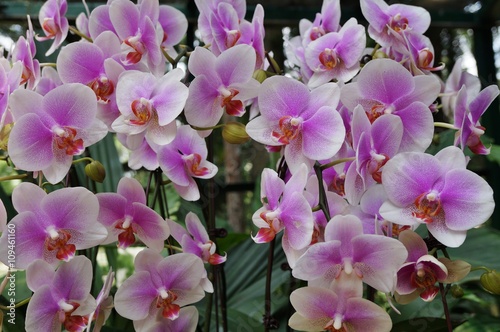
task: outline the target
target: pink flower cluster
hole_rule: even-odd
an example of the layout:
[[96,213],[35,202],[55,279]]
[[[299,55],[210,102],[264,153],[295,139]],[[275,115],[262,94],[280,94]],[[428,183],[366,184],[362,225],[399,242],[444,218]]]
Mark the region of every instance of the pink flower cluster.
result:
[[[481,90],[478,78],[461,71],[459,60],[445,83],[435,76],[434,49],[424,34],[430,24],[430,14],[423,8],[399,4],[389,5],[382,0],[360,0],[362,13],[369,24],[367,30],[352,17],[340,26],[340,0],[325,0],[314,21],[300,20],[300,35],[290,39],[284,47],[294,75],[282,75],[268,60],[264,45],[264,8],[257,4],[251,22],[245,19],[245,0],[195,0],[200,13],[198,25],[204,47],[178,46],[187,30],[187,18],[178,10],[154,0],[111,0],[78,17],[75,28],[68,25],[66,0],[47,0],[38,15],[45,37],[35,36],[32,25],[7,57],[0,59],[0,133],[6,155],[17,169],[39,179],[38,185],[24,181],[13,189],[12,202],[17,213],[8,223],[17,229],[15,268],[26,269],[28,287],[34,292],[27,309],[26,330],[36,331],[101,329],[113,304],[118,314],[133,321],[136,331],[196,331],[199,313],[193,305],[214,289],[204,264],[220,265],[226,261],[195,212],[187,213],[184,225],[156,212],[139,180],[123,176],[114,192],[94,193],[81,186],[70,187],[70,174],[76,157],[89,154],[88,148],[110,134],[129,152],[128,167],[133,170],[145,169],[160,175],[158,184],[170,183],[182,200],[200,200],[199,183],[215,177],[219,169],[210,157],[205,137],[219,134],[215,131],[230,115],[245,123],[246,134],[280,158],[279,168],[262,170],[260,198],[262,205],[251,217],[258,230],[250,236],[257,244],[275,241],[282,231],[282,246],[293,276],[308,283],[291,294],[290,300],[296,311],[288,322],[296,330],[361,331],[390,331],[393,323],[385,310],[362,296],[364,284],[403,304],[419,297],[430,302],[439,291],[436,283],[454,283],[471,269],[467,263],[436,257],[415,229],[425,228],[429,238],[447,247],[458,247],[466,241],[467,231],[488,221],[495,206],[492,189],[484,179],[467,169],[466,149],[475,154],[489,154],[481,139],[485,130],[479,119],[500,92],[494,84]],[[145,247],[134,259],[134,273],[110,295],[113,277],[112,271],[97,297],[90,294],[94,271],[91,261],[80,253],[113,243],[123,250],[134,245]],[[427,153],[435,132],[434,112],[439,102],[451,123],[439,124],[456,131],[455,143],[433,155]],[[53,40],[47,55],[59,50],[55,68],[43,66],[35,58],[35,40]],[[9,250],[6,213],[2,203],[0,211],[0,261],[6,263]],[[61,47],[71,27],[82,39]],[[176,68],[181,57],[188,56],[187,71]],[[375,50],[366,48],[366,34],[379,45]],[[182,251],[168,256],[166,248]]]

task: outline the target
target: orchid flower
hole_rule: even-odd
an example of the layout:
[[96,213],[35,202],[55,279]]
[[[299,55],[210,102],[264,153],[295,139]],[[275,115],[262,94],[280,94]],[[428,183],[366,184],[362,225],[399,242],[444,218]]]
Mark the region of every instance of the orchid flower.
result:
[[258,100],[261,115],[250,121],[246,127],[248,135],[260,143],[272,146],[284,146],[284,155],[291,172],[296,172],[302,163],[310,169],[314,160],[328,159],[337,153],[343,144],[345,136],[345,129],[342,119],[336,109],[339,99],[339,87],[334,83],[325,84],[311,91],[303,84],[291,78],[282,76],[275,76],[265,80],[260,89]]
[[153,210],[146,205],[146,195],[141,184],[136,179],[123,177],[118,184],[117,193],[100,193],[96,195],[99,202],[100,209],[98,219],[108,230],[109,234],[104,243],[109,243],[117,241],[120,248],[126,248],[135,243],[136,237],[150,248],[160,253],[164,246],[164,242],[170,235],[170,231],[167,222]]
[[436,77],[422,75],[414,77],[401,65],[394,60],[386,59],[375,59],[367,63],[359,73],[357,81],[343,86],[341,92],[341,101],[351,112],[360,103],[372,123],[383,114],[393,114],[401,118],[404,130],[399,151],[423,151],[430,145],[434,133],[433,118],[429,107],[436,99],[440,91],[440,83]]
[[48,181],[54,184],[62,180],[69,170],[73,160],[73,156],[82,154],[86,147],[95,143],[103,138],[107,133],[106,125],[96,118],[97,109],[95,96],[91,89],[81,84],[75,83],[60,85],[43,96],[32,91],[18,89],[11,96],[9,102],[15,122],[8,144],[8,152],[13,162],[18,168],[28,171],[42,171]]
[[297,171],[291,177],[286,184],[278,175],[275,171],[267,168],[263,170],[261,180],[261,200],[264,205],[253,214],[252,219],[255,225],[260,228],[258,232],[253,239],[256,243],[267,243],[274,239],[278,232],[284,230],[283,241],[288,242],[285,245],[297,250],[303,249],[311,243],[314,229],[314,225],[311,207],[303,194],[307,179],[307,169],[305,165],[301,165]]
[[441,97],[441,102],[443,106],[443,111],[446,116],[451,119],[454,117],[455,106],[457,95],[461,88],[465,85],[467,92],[467,96],[470,98],[475,98],[481,89],[481,83],[478,77],[475,76],[462,69],[463,57],[459,57],[456,61],[445,83],[444,91]]
[[117,55],[120,49],[120,43],[117,36],[109,31],[101,33],[92,43],[84,42],[85,41],[72,43],[62,48],[57,59],[57,69],[62,82],[67,83],[81,83],[86,85],[94,91],[98,104],[98,111],[97,115],[111,130],[111,124],[120,114],[116,100],[116,86],[118,82],[118,78],[125,70],[122,65],[118,62]]
[[120,315],[134,321],[135,329],[141,329],[144,324],[152,324],[160,311],[163,318],[176,321],[180,315],[180,307],[197,302],[203,298],[205,294],[202,283],[206,276],[206,272],[202,260],[193,254],[181,253],[165,257],[149,249],[145,249],[135,257],[135,273],[121,284],[115,296],[115,308]]
[[115,274],[110,266],[110,270],[104,281],[103,287],[96,298],[96,309],[89,315],[88,320],[87,332],[91,332],[90,331],[92,320],[96,320],[92,332],[99,332],[107,319],[111,313],[113,306],[113,298],[110,294],[111,289],[113,282]]
[[455,145],[460,145],[463,151],[467,145],[473,153],[480,154],[489,154],[490,149],[485,147],[481,141],[480,137],[484,134],[485,128],[479,124],[479,120],[492,102],[500,93],[497,85],[490,85],[484,89],[468,103],[467,89],[464,85],[458,93],[456,100],[454,118],[454,124],[459,130],[456,136],[456,140]]
[[35,89],[35,91],[43,96],[47,94],[50,91],[63,84],[59,76],[59,73],[52,67],[43,67],[41,77]]
[[[288,265],[292,268],[295,266],[296,262],[303,253],[311,246],[319,242],[324,242],[324,232],[328,221],[323,211],[322,210],[314,211],[313,209],[319,205],[319,188],[317,176],[313,175],[308,177],[304,193],[303,193],[310,206],[313,211],[312,215],[314,224],[313,234],[309,245],[301,249],[295,249],[290,245],[290,241],[288,241],[288,236],[283,238],[282,245],[283,250],[287,258]],[[330,215],[344,214],[348,208],[348,203],[339,195],[333,192],[327,191],[325,194],[328,205]],[[325,188],[327,183],[322,183]]]
[[365,48],[366,40],[365,30],[363,26],[357,23],[356,19],[352,18],[337,32],[330,32],[312,41],[305,49],[305,59],[308,66],[312,69],[313,73],[308,82],[308,86],[312,88],[317,87],[334,79],[345,82],[353,78],[359,70],[359,61]]
[[40,78],[40,66],[39,61],[35,59],[36,51],[36,46],[34,40],[34,34],[30,17],[28,15],[28,29],[26,39],[22,36],[18,39],[12,52],[12,62],[14,63],[20,61],[23,66],[20,84],[26,84],[27,89],[33,90],[36,86]]
[[386,311],[376,304],[368,300],[362,298],[362,287],[355,277],[343,274],[339,277],[343,280],[336,284],[331,288],[322,288],[314,286],[303,287],[293,291],[290,297],[290,301],[296,311],[289,320],[289,326],[294,329],[302,331],[374,331],[387,332],[391,330],[392,326],[391,318]]
[[495,206],[492,189],[485,180],[475,173],[466,169],[466,158],[459,148],[451,146],[440,151],[435,156],[418,152],[409,152],[401,153],[392,158],[384,167],[382,175],[382,180],[388,199],[380,208],[380,213],[383,218],[396,224],[414,226],[425,224],[429,232],[439,241],[443,244],[450,247],[458,247],[465,241],[467,230],[479,225],[486,221],[491,215]]
[[213,265],[217,265],[225,262],[227,258],[226,255],[222,256],[216,253],[216,246],[214,242],[210,240],[207,232],[197,215],[190,211],[186,216],[185,220],[187,231],[180,225],[172,220],[168,219],[167,218],[173,238],[182,246],[183,252],[193,254],[201,258],[204,263],[209,263]]
[[[244,19],[246,11],[246,0],[195,0],[195,3],[200,13],[198,17],[198,27],[200,31],[203,42],[208,45],[214,44],[214,36],[212,32],[212,19],[218,19],[219,7],[223,7],[229,5],[230,8],[226,7],[224,11],[228,12],[229,11],[231,15],[236,15],[235,20],[237,22]],[[237,35],[237,31],[228,31],[235,35]],[[230,16],[229,18],[230,21],[234,19]]]
[[403,245],[395,239],[383,236],[371,234],[363,234],[362,223],[358,217],[351,215],[344,216],[338,215],[330,220],[325,229],[325,242],[312,245],[298,260],[292,272],[293,276],[300,279],[309,281],[314,280],[327,287],[339,277],[342,271],[347,274],[353,274],[362,281],[382,292],[390,292],[394,287],[396,271],[401,267],[407,257],[407,253]]
[[163,36],[161,46],[170,56],[175,56],[176,54],[174,46],[180,42],[185,35],[188,28],[188,22],[186,17],[181,11],[177,9],[172,6],[166,5],[159,5],[159,14],[158,21],[162,28],[163,32]]
[[171,320],[163,317],[160,311],[158,313],[155,320],[153,319],[141,325],[134,323],[135,330],[138,332],[144,331],[145,332],[194,332],[196,331],[199,318],[198,309],[194,306],[188,306],[180,308],[179,312],[179,316],[176,320]]
[[254,71],[256,58],[255,53],[249,45],[238,45],[222,53],[217,57],[207,49],[198,46],[189,59],[188,68],[195,78],[191,83],[189,89],[189,96],[186,103],[185,113],[187,122],[192,125],[200,127],[208,127],[215,126],[219,121],[224,113],[240,117],[245,113],[245,103],[257,95],[259,84],[252,76]]
[[61,331],[61,324],[68,332],[82,332],[87,327],[89,314],[96,308],[96,302],[90,293],[92,282],[92,265],[89,259],[84,256],[78,256],[69,262],[64,262],[55,272],[53,266],[42,260],[37,260],[28,266],[26,273],[28,286],[34,293],[28,305],[26,316],[26,331]]
[[407,303],[419,296],[425,301],[432,301],[439,291],[439,287],[435,286],[437,282],[444,282],[448,276],[448,270],[445,265],[433,256],[428,254],[427,246],[422,238],[417,234],[409,229],[400,233],[399,239],[405,246],[408,252],[407,262],[399,270],[397,274],[398,279],[396,289],[397,293],[404,296],[397,296],[396,298],[399,303]]
[[[20,184],[14,189],[12,197],[14,207],[18,213],[10,222],[16,227],[16,268],[25,269],[29,264],[37,259],[43,259],[53,266],[57,265],[61,260],[68,261],[73,258],[77,250],[90,248],[102,243],[107,235],[106,229],[96,221],[100,207],[94,194],[82,187],[74,188],[63,188],[47,194],[39,187],[31,183],[25,182]],[[8,238],[5,232],[0,239],[0,249],[2,262],[6,263]]]
[[118,108],[121,114],[112,124],[112,128],[118,133],[128,134],[127,145],[134,150],[142,143],[144,136],[148,142],[160,145],[168,144],[173,140],[176,134],[176,117],[182,112],[188,96],[188,88],[180,82],[184,75],[182,69],[174,69],[158,79],[151,73],[132,70],[124,73],[120,76],[117,86],[116,97]]
[[371,38],[384,47],[403,42],[402,34],[410,29],[413,33],[422,34],[428,29],[431,19],[429,12],[421,7],[402,4],[396,4],[388,5],[384,0],[361,0],[360,4],[363,15],[369,23],[368,32]]
[[217,166],[206,160],[208,153],[207,147],[204,139],[200,137],[196,131],[189,126],[183,125],[178,128],[176,137],[171,143],[160,147],[158,151],[158,161],[161,168],[165,174],[172,182],[176,190],[182,198],[192,201],[198,200],[200,196],[199,190],[194,178],[208,179],[214,177],[218,170]]
[[46,36],[37,38],[39,41],[54,40],[53,43],[45,55],[48,56],[55,52],[55,51],[62,43],[66,39],[69,29],[68,19],[65,17],[67,9],[67,0],[47,0],[40,9],[39,18],[40,24]]
[[[163,35],[160,25],[157,25],[160,10],[158,0],[146,0],[142,1],[137,5],[128,0],[114,0],[109,5],[109,18],[117,35],[121,41],[122,55],[121,59],[122,63],[126,65],[138,63],[145,58],[148,68],[155,73],[159,73],[164,71],[164,64],[160,46]],[[160,37],[158,32],[161,32]],[[160,30],[157,30],[158,26]]]

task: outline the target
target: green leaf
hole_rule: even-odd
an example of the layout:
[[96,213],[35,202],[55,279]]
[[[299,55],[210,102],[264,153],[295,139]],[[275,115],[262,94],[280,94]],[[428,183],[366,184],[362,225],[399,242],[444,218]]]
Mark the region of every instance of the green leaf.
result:
[[457,327],[454,331],[457,332],[496,332],[500,331],[500,321],[498,317],[494,317],[486,315],[478,315],[472,318],[463,324]]
[[[466,261],[473,266],[471,267],[483,266],[500,271],[500,262],[499,258],[500,248],[500,231],[488,226],[475,229],[472,229],[467,232],[467,237],[463,245],[458,248],[449,248],[447,250],[452,260],[459,259]],[[467,277],[463,279],[463,282],[479,278],[484,271],[476,271],[470,273]]]
[[[442,318],[430,317],[419,317],[415,317],[415,318],[399,322],[393,325],[392,332],[411,332],[415,331],[436,332],[448,332],[448,329],[446,320]],[[452,326],[455,327],[461,324],[463,322],[452,321]]]
[[495,162],[500,165],[500,145],[498,145],[492,144],[490,148],[490,153],[491,154],[487,155],[487,159],[492,162]]

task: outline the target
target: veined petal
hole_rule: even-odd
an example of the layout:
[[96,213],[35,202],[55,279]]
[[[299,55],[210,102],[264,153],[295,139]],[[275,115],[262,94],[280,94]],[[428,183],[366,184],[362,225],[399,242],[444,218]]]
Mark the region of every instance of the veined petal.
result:
[[361,276],[364,282],[378,290],[387,293],[391,292],[394,288],[394,277],[398,269],[405,261],[408,255],[406,250],[402,243],[395,239],[378,235],[368,234],[364,234],[356,237],[352,240],[354,268],[357,273],[361,273]]
[[250,80],[254,71],[256,62],[256,55],[255,50],[250,46],[245,44],[241,44],[232,47],[222,52],[216,60],[216,70],[219,75],[222,82],[225,86],[229,86],[231,83],[244,82]]
[[302,192],[294,192],[287,200],[282,202],[280,208],[282,211],[280,217],[285,228],[285,232],[289,240],[291,247],[298,250],[302,249],[311,243],[314,227],[314,225],[311,208],[304,196]]
[[41,208],[54,222],[54,226],[61,228],[66,228],[85,231],[96,224],[99,208],[99,204],[97,199],[93,193],[82,187],[75,187],[73,188],[65,188],[57,190],[49,194],[41,203]]
[[14,207],[18,213],[22,212],[27,211],[38,213],[40,206],[40,202],[48,195],[43,189],[36,185],[32,183],[26,182],[22,182],[14,188],[12,195],[12,202]]
[[403,244],[408,252],[408,256],[407,261],[410,262],[415,262],[421,257],[428,253],[427,246],[421,236],[416,233],[412,230],[408,229],[400,233],[398,237],[399,241]]
[[258,98],[259,106],[262,115],[270,122],[277,123],[281,117],[288,115],[293,116],[300,116],[310,101],[310,94],[308,88],[302,83],[290,78],[278,75],[267,79],[263,82]]
[[397,154],[386,163],[382,175],[382,181],[388,197],[390,201],[401,207],[404,207],[413,203],[418,196],[433,189],[444,173],[441,165],[437,159],[431,155],[422,153],[411,152]]
[[203,47],[196,47],[189,58],[188,67],[191,73],[196,77],[202,75],[206,75],[210,77],[215,75],[215,68],[216,58],[214,54],[209,50]]
[[161,261],[158,265],[158,272],[163,281],[163,285],[168,289],[185,290],[189,290],[193,289],[200,284],[202,278],[203,278],[205,269],[201,258],[192,254],[182,253],[168,256]]
[[45,285],[51,285],[54,277],[55,273],[54,267],[48,263],[40,259],[30,264],[27,269],[26,278],[27,286],[31,291],[36,292],[40,288]]
[[28,171],[39,171],[49,166],[53,161],[54,156],[52,149],[53,142],[52,133],[49,129],[45,127],[40,117],[36,114],[27,114],[17,120],[9,136],[8,147],[9,155],[16,167]]
[[134,201],[133,206],[133,222],[136,226],[134,229],[139,239],[145,243],[148,247],[160,252],[164,249],[164,242],[170,235],[170,231],[167,222],[157,213],[146,205]]
[[[322,320],[326,318],[328,319],[325,323],[332,319],[335,315],[339,299],[337,295],[332,291],[328,289],[313,287],[303,287],[292,292],[290,296],[290,301],[297,312],[299,314],[303,317],[312,320]],[[321,327],[322,329],[326,324]],[[290,327],[294,328],[296,327],[292,326]]]
[[292,273],[294,277],[304,280],[313,280],[323,278],[331,281],[337,278],[342,269],[342,257],[339,252],[339,248],[342,246],[341,242],[337,240],[330,241],[321,243],[317,243],[307,249],[307,250],[297,261]]
[[149,313],[151,304],[158,295],[157,290],[151,279],[150,273],[146,271],[138,271],[126,280],[123,283],[118,289],[114,298],[114,303],[116,311],[122,316],[132,320],[138,320],[146,318]]
[[[285,184],[282,179],[279,178],[277,173],[273,169],[266,168],[262,171],[261,180],[261,199],[269,209],[274,210],[278,207],[278,203],[280,198],[283,193],[285,188]],[[267,203],[264,202],[267,201]]]
[[315,160],[322,160],[330,158],[338,152],[344,142],[345,136],[345,128],[341,117],[337,110],[332,107],[325,106],[319,109],[313,116],[302,123],[302,133],[303,153],[309,158]]
[[58,125],[80,128],[86,128],[91,126],[97,114],[97,106],[95,94],[90,88],[82,84],[76,83],[68,83],[57,87],[46,94],[42,101],[42,106],[46,113],[56,121]]
[[206,243],[210,240],[208,234],[206,230],[203,226],[200,220],[197,215],[192,212],[190,212],[186,215],[186,219],[185,221],[188,232],[192,235],[194,239],[202,243]]
[[117,188],[117,193],[125,198],[129,204],[136,202],[146,205],[146,196],[143,188],[139,181],[133,178],[123,177],[119,182]]
[[57,287],[58,294],[67,301],[70,300],[81,301],[83,302],[89,295],[92,283],[92,265],[89,259],[84,256],[76,256],[71,261],[63,263],[57,270],[52,284]]
[[195,78],[191,83],[189,89],[189,95],[186,101],[185,112],[187,122],[193,125],[203,127],[207,127],[216,125],[222,117],[224,111],[219,99],[219,93],[216,86],[214,86],[214,79],[204,75],[202,75]]
[[427,225],[427,230],[440,242],[446,246],[454,248],[458,247],[463,244],[466,238],[466,230],[453,230],[448,227],[444,220],[435,220]]
[[[46,237],[45,230],[41,224],[40,226],[40,219],[37,214],[29,211],[20,213],[9,222],[16,225],[16,255],[15,268],[21,269],[25,269],[34,261],[38,259],[44,259],[44,245]],[[3,263],[7,265],[8,249],[8,241],[7,232],[3,232],[2,237],[0,237],[0,258]],[[56,263],[55,257],[52,259],[45,259],[52,264]]]
[[372,331],[389,332],[392,327],[392,322],[390,317],[384,309],[377,305],[377,304],[362,298],[349,298],[346,302],[346,307],[343,321],[355,331]]
[[121,195],[114,193],[97,193],[96,196],[99,202],[99,214],[97,218],[99,222],[107,227],[111,227],[116,221],[124,217],[127,210],[127,200]]
[[445,178],[445,184],[440,196],[441,203],[445,214],[445,221],[448,228],[458,231],[465,231],[483,223],[490,217],[493,212],[495,204],[493,197],[493,191],[486,181],[476,174],[466,169],[454,169],[446,173]]
[[38,290],[32,297],[28,304],[25,327],[28,332],[34,331],[33,332],[42,330],[45,331],[61,331],[61,324],[58,316],[59,306],[52,296],[53,290],[49,285],[45,285],[38,289]]

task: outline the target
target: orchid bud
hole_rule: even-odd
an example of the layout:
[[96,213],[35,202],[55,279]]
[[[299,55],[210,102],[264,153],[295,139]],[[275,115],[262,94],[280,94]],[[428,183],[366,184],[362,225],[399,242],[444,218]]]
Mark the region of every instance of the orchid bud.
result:
[[390,57],[384,52],[379,50],[377,51],[373,54],[373,59],[377,59],[388,58]]
[[224,127],[222,131],[222,135],[225,141],[232,144],[242,144],[248,141],[250,138],[246,132],[245,127],[242,123],[234,122],[228,122]]
[[88,177],[94,181],[101,183],[104,181],[106,174],[105,168],[104,167],[99,161],[95,160],[92,161],[85,166],[85,173]]
[[450,289],[451,295],[455,298],[462,298],[464,296],[464,292],[463,288],[456,284],[454,284]]
[[261,83],[267,78],[267,75],[265,71],[261,69],[256,69],[253,74],[253,78],[257,80],[260,84]]
[[500,295],[500,274],[495,270],[491,270],[481,275],[480,280],[481,284],[487,291],[497,295]]
[[10,134],[11,130],[13,126],[13,123],[9,124],[4,125],[0,131],[0,149],[6,151],[7,151],[7,147]]

